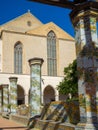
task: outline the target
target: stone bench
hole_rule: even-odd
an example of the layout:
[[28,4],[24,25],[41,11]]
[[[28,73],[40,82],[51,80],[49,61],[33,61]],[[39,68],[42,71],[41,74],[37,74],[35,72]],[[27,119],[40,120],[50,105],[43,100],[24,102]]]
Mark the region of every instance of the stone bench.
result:
[[74,124],[77,124],[78,123],[80,118],[79,115],[79,107],[77,102],[66,102],[68,103],[61,101],[54,101],[56,102],[51,102],[51,103],[44,106],[41,113],[40,117],[35,117],[31,118],[31,119],[28,124],[28,127],[31,128],[36,128],[42,130],[48,130],[48,129],[50,130],[50,126],[51,128],[51,130],[58,130],[57,129],[58,126],[58,129],[62,127],[62,128],[65,127],[66,127],[66,130],[67,130],[68,127],[68,130],[71,130],[67,124],[71,124],[69,125],[73,127],[71,127],[72,129],[73,130],[74,130]]
[[17,108],[17,114],[22,116],[26,116],[29,117],[30,111],[30,106],[23,104],[21,106],[20,104]]
[[9,119],[10,113],[8,112],[3,112],[2,114],[2,118],[3,117],[7,119]]
[[30,117],[30,106],[23,104],[21,106],[20,104],[17,108],[17,113],[16,114],[12,114],[10,115],[10,119],[23,124],[26,125],[27,125],[28,122]]
[[25,116],[21,116],[16,114],[11,114],[10,117],[10,119],[18,123],[20,123],[26,126],[27,126],[27,124],[29,120],[29,118]]

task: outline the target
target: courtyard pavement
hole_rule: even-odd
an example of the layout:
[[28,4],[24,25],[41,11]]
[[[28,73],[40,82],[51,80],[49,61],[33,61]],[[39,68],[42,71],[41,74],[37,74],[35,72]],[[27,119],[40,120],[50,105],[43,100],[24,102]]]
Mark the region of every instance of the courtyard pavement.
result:
[[10,120],[0,117],[0,130],[29,130],[26,128],[27,127],[23,125],[15,122],[15,121]]

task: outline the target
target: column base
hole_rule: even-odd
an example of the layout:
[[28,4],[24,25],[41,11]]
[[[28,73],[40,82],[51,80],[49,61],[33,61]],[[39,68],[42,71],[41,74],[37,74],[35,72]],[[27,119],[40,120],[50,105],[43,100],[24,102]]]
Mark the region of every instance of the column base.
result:
[[75,128],[75,130],[98,130],[98,123],[94,124],[96,123],[92,124],[94,123],[91,124],[87,123],[79,123]]

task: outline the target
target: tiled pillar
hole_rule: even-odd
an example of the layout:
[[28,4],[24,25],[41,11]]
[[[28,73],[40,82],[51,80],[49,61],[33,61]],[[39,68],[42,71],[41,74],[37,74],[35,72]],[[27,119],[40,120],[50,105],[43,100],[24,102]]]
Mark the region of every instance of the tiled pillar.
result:
[[12,114],[16,113],[17,101],[17,77],[11,77],[9,78],[10,84],[10,98],[9,99],[11,107],[11,113],[14,113]]
[[4,84],[2,85],[3,89],[3,112],[8,112],[8,106],[9,102],[8,104],[9,99],[8,101],[9,97],[9,93],[8,86],[9,88],[8,84]]
[[28,94],[25,94],[25,104],[28,104]]
[[2,86],[0,86],[0,114],[2,111]]
[[41,66],[43,62],[43,59],[39,58],[34,58],[29,60],[30,70],[30,103],[31,107],[30,116],[33,116],[37,114],[40,114],[41,98]]
[[[71,14],[72,21],[75,29],[76,35],[75,34],[76,44],[77,63],[78,75],[79,75],[78,86],[79,94],[80,108],[80,112],[81,122],[85,122],[88,124],[97,124],[98,118],[98,80],[98,74],[97,76],[98,68],[98,41],[96,25],[96,17],[98,16],[98,12],[93,11],[91,10],[87,10],[87,8],[86,7],[86,11],[81,11],[76,13],[76,11],[73,11]],[[93,130],[93,128],[91,129],[92,130]],[[94,126],[95,128],[95,125]],[[95,130],[96,128],[94,129]]]
[[59,101],[59,95],[58,91],[55,91],[55,101]]

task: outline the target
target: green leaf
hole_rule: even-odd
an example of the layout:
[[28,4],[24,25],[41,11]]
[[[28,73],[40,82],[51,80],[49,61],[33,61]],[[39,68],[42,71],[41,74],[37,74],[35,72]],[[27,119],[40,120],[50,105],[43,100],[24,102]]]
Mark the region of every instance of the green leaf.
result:
[[73,97],[77,95],[78,91],[78,76],[77,67],[77,63],[75,59],[70,65],[69,63],[69,66],[64,68],[64,80],[63,78],[62,82],[60,82],[58,86],[57,87],[57,88],[59,92],[59,93],[63,94],[67,94],[66,95],[70,93],[72,96]]

